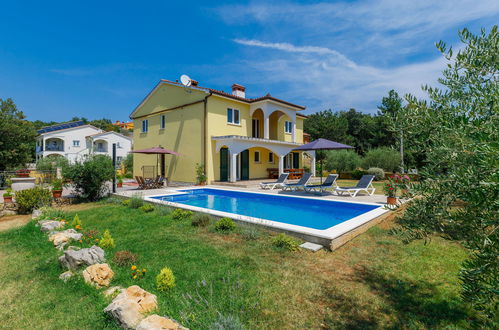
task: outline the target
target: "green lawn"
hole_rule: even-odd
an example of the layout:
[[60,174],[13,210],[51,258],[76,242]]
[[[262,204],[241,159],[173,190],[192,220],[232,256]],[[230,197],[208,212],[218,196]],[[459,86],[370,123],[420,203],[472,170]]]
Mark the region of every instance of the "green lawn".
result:
[[[110,230],[117,247],[107,251],[108,261],[116,274],[112,284],[126,286],[137,284],[158,296],[160,315],[169,315],[191,329],[210,329],[221,318],[232,324],[239,320],[247,329],[310,328],[418,328],[467,327],[472,314],[459,300],[458,268],[465,255],[465,251],[456,244],[436,238],[426,246],[421,242],[405,245],[387,233],[389,225],[383,224],[375,227],[334,252],[287,252],[271,247],[269,232],[259,231],[260,238],[253,240],[247,239],[239,225],[237,233],[223,235],[213,231],[212,226],[205,228],[192,227],[189,220],[175,221],[169,217],[116,205],[105,205],[97,208],[77,212],[85,229]],[[50,329],[70,328],[91,329],[116,326],[101,312],[109,301],[96,290],[87,286],[79,279],[64,284],[57,277],[62,272],[56,259],[59,254],[34,224],[30,223],[24,227],[0,234],[0,274],[3,298],[0,302],[0,323],[13,328],[32,327]],[[144,279],[138,281],[130,279],[130,270],[113,264],[111,255],[120,250],[128,250],[138,255],[137,266],[148,270]],[[177,287],[166,293],[157,292],[153,277],[165,266],[171,267],[176,277]]]

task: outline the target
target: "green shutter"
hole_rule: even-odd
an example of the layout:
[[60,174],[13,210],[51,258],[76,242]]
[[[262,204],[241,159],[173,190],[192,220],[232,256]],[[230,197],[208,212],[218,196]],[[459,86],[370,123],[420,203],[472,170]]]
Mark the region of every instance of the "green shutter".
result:
[[242,151],[240,155],[241,169],[240,176],[241,174],[241,180],[249,180],[249,150],[247,149],[243,151]]
[[228,166],[228,148],[221,148],[220,151],[220,181],[228,181],[228,175],[229,171]]
[[293,153],[293,167],[294,169],[298,169],[299,167],[299,153]]

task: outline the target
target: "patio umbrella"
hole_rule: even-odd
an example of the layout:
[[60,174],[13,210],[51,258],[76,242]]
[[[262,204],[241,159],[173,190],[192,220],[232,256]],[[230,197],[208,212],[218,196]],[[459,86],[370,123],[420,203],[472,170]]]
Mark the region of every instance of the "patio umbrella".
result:
[[[326,150],[349,149],[353,149],[354,147],[325,139],[321,138],[318,139],[294,149],[294,150],[299,151],[308,151],[312,150],[317,151],[322,150]],[[322,157],[320,160],[321,167],[321,171],[320,175],[321,179],[321,185],[322,183],[322,169],[323,171],[322,162]]]
[[155,147],[144,149],[130,151],[132,152],[131,153],[151,154],[156,154],[157,156],[157,161],[156,166],[158,166],[159,160],[159,155],[162,154],[169,154],[176,155],[176,156],[180,155],[179,153],[166,149],[160,146],[156,147]]

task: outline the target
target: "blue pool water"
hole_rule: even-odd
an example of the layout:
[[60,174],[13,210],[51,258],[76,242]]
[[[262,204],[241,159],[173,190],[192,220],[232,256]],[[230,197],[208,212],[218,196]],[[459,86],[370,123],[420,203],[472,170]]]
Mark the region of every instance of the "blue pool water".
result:
[[169,196],[157,196],[151,198],[182,204],[215,210],[253,217],[322,230],[326,229],[379,207],[379,206],[342,202],[298,198],[286,196],[251,193],[207,188],[203,189],[182,190],[185,194]]

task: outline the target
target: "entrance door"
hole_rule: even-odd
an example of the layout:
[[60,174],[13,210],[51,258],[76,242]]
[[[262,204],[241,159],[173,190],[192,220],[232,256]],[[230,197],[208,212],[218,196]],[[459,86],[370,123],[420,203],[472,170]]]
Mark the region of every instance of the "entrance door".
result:
[[220,151],[220,181],[228,181],[229,173],[229,161],[228,163],[229,157],[228,148],[221,148]]
[[294,169],[298,169],[299,167],[299,153],[295,153],[297,152],[293,153],[293,167]]
[[240,153],[240,162],[241,166],[240,175],[241,180],[249,180],[249,150],[247,149]]

